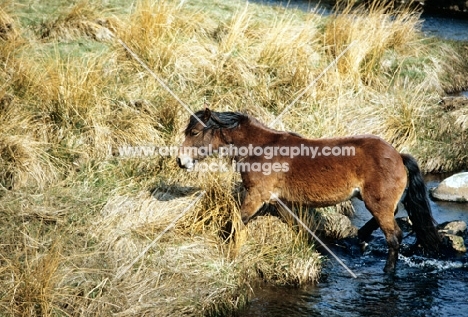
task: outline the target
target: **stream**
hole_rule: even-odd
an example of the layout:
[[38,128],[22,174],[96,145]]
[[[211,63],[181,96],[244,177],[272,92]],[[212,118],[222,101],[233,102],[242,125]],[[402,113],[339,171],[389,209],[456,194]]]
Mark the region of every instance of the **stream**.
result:
[[[468,315],[468,298],[466,294],[468,282],[468,255],[464,254],[443,259],[435,259],[418,256],[405,256],[400,254],[395,276],[384,275],[383,270],[387,255],[386,243],[380,230],[373,232],[373,238],[363,255],[357,244],[336,241],[328,245],[358,277],[354,278],[329,255],[326,260],[319,283],[302,288],[265,286],[254,289],[255,295],[249,306],[238,315],[243,317],[266,316],[271,317],[328,316],[352,317],[363,316],[389,316],[420,317],[464,316]],[[446,221],[461,220],[468,222],[468,203],[455,203],[430,201],[434,217],[439,224]],[[356,213],[352,220],[353,224],[360,228],[371,216],[359,200],[353,201]],[[442,179],[437,175],[430,175],[425,177],[428,188],[435,187]],[[403,240],[403,244],[407,246],[415,241],[411,235]],[[403,211],[398,212],[397,217],[403,217],[407,214]],[[466,237],[464,243],[468,245]]]
[[[422,13],[420,18],[422,22],[421,29],[424,35],[431,36],[460,41],[468,41],[468,19],[463,19],[459,17],[447,15],[439,14],[431,12],[432,13]],[[250,2],[272,6],[282,6],[290,8],[297,8],[306,11],[313,11],[323,15],[328,15],[332,13],[332,5],[324,3],[320,3],[320,1],[314,0],[309,1],[305,0],[295,0],[291,1],[285,0],[252,0]]]

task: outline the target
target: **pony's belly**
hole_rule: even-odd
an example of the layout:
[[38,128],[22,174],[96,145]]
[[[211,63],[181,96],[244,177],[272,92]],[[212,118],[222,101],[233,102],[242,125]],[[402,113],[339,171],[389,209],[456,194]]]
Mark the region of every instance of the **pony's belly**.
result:
[[322,192],[306,192],[301,193],[299,192],[293,193],[289,191],[285,192],[284,198],[288,201],[298,203],[302,203],[314,208],[325,207],[332,206],[343,202],[355,197],[361,199],[360,190],[358,187],[353,187],[355,188],[344,189],[340,191],[328,193]]

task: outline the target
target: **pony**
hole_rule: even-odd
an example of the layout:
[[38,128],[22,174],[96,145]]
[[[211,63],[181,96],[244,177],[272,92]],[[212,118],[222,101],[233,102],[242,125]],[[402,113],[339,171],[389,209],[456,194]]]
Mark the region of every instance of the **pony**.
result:
[[193,168],[196,162],[212,153],[225,154],[236,161],[246,193],[240,209],[242,221],[245,225],[265,204],[274,203],[274,197],[289,202],[303,203],[311,207],[319,207],[332,206],[355,197],[361,199],[373,217],[358,232],[358,236],[361,241],[366,241],[374,230],[380,227],[385,237],[388,248],[388,255],[384,269],[387,273],[394,273],[403,233],[394,219],[401,199],[407,211],[419,244],[428,252],[438,252],[441,241],[430,207],[422,174],[415,158],[407,154],[401,154],[391,145],[379,137],[372,135],[362,135],[331,138],[307,139],[295,133],[280,131],[269,128],[251,116],[237,112],[215,112],[207,108],[192,114],[185,130],[185,138],[179,150],[176,163],[182,168]]

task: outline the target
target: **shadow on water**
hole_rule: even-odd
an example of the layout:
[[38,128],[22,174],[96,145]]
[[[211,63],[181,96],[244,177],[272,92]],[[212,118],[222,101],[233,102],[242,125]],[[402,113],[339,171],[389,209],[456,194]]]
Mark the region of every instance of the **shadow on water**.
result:
[[[431,316],[465,316],[468,311],[468,300],[466,293],[468,282],[468,255],[464,254],[443,259],[433,259],[415,255],[400,255],[395,276],[385,275],[382,270],[385,264],[387,249],[382,233],[379,229],[373,234],[373,238],[363,255],[355,242],[333,242],[329,246],[350,268],[358,276],[355,280],[335,261],[329,256],[325,263],[321,280],[318,284],[301,289],[266,286],[257,288],[252,304],[239,315],[243,317],[264,316],[274,317],[287,316],[293,317],[304,316],[340,316],[344,317],[359,316],[403,316],[408,317]],[[440,223],[445,221],[458,220],[468,221],[468,204],[440,202],[431,201],[434,218]],[[355,202],[356,214],[351,221],[359,227],[371,217],[369,213],[360,203]],[[428,187],[435,187],[440,181],[440,177],[428,176],[426,180]],[[404,239],[403,244],[407,247],[414,242],[414,237],[410,236]],[[407,214],[403,211],[398,213],[396,217],[403,217]]]

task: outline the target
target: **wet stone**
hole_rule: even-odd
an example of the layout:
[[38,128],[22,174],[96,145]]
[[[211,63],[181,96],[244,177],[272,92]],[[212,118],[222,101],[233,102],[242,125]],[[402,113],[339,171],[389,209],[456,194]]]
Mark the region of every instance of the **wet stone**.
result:
[[451,221],[449,222],[445,222],[441,224],[438,225],[438,229],[440,233],[446,234],[450,234],[460,236],[464,236],[467,230],[467,224],[463,221]]
[[468,202],[468,172],[461,173],[455,174],[448,178],[442,181],[435,189],[431,190],[432,197],[438,200],[460,202]]
[[449,234],[443,234],[442,240],[443,244],[457,252],[461,253],[465,253],[467,251],[464,242],[463,237],[457,235]]

